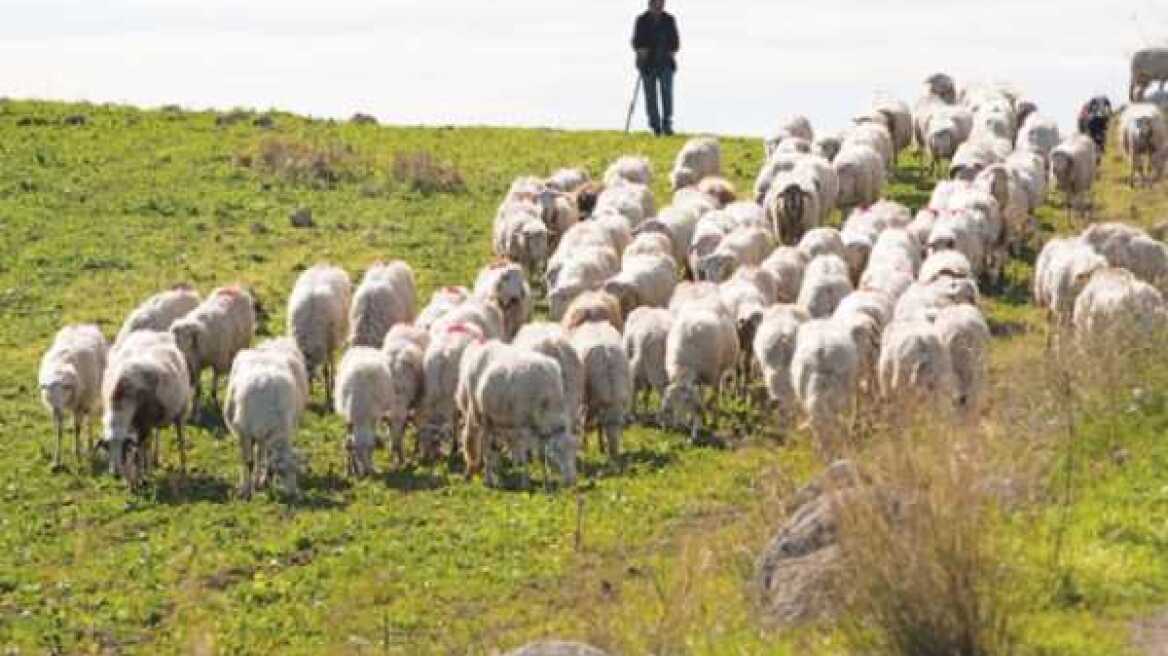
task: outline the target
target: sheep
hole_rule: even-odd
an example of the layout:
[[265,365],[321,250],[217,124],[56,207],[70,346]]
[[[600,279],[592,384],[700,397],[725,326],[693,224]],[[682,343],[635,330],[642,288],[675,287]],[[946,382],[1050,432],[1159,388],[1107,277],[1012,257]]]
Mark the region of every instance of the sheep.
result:
[[1097,168],[1097,153],[1095,142],[1085,135],[1075,135],[1065,140],[1050,153],[1050,170],[1056,189],[1066,195],[1068,212],[1078,199],[1086,196],[1086,207],[1090,206],[1090,195]]
[[645,220],[653,217],[656,213],[654,196],[648,186],[627,182],[608,187],[598,195],[596,203],[590,216],[594,218],[607,213],[620,215],[631,230]]
[[822,215],[820,204],[821,198],[813,184],[796,169],[776,175],[763,202],[772,237],[782,243],[797,243],[805,232],[819,225]]
[[1016,150],[1033,152],[1039,154],[1045,163],[1051,152],[1062,140],[1057,122],[1047,117],[1035,113],[1026,118],[1018,132],[1015,142]]
[[911,110],[906,102],[886,97],[878,97],[873,102],[871,111],[883,117],[883,124],[889,131],[891,135],[894,149],[894,164],[897,160],[900,153],[911,144],[913,136],[913,123]]
[[879,384],[881,395],[901,413],[925,408],[932,414],[941,413],[951,407],[955,385],[952,362],[935,324],[923,319],[911,320],[896,320],[886,328],[882,339],[879,363]]
[[777,284],[776,302],[791,304],[796,302],[801,288],[804,271],[808,260],[806,256],[796,248],[791,246],[781,246],[773,251],[759,266],[770,274]]
[[708,305],[690,304],[675,312],[666,342],[665,363],[668,381],[662,404],[662,413],[673,426],[684,426],[688,417],[692,438],[696,440],[700,421],[698,416],[704,405],[699,395],[699,386],[708,386],[719,390],[726,373],[732,369],[738,360],[739,342],[733,321],[726,315],[718,312]]
[[380,347],[390,328],[396,324],[413,322],[416,314],[416,290],[413,273],[408,264],[399,260],[388,263],[376,263],[367,270],[353,297],[349,313],[350,336],[349,343],[354,346]]
[[495,257],[505,258],[520,263],[528,272],[535,273],[546,265],[553,238],[546,225],[536,213],[534,207],[529,207],[510,210],[499,214],[495,220],[492,233],[492,250]]
[[178,319],[182,317],[199,305],[200,299],[197,291],[189,285],[179,284],[166,291],[160,292],[148,298],[132,311],[123,324],[114,341],[115,348],[132,332],[139,330],[166,331]]
[[918,320],[932,321],[938,311],[946,307],[962,304],[976,305],[979,299],[976,284],[971,279],[944,276],[928,283],[917,282],[912,284],[898,297],[893,313],[893,322],[898,322]]
[[782,173],[792,171],[800,161],[806,159],[809,155],[800,153],[778,152],[768,158],[759,171],[754,186],[754,201],[760,205],[764,204],[775,178]]
[[942,105],[929,107],[925,112],[918,114],[918,141],[922,150],[926,153],[931,173],[935,173],[938,165],[943,161],[949,161],[955,158],[960,148],[970,136],[973,125],[973,116],[967,109],[955,106]]
[[779,119],[777,130],[763,142],[765,155],[769,158],[785,139],[797,138],[810,142],[814,140],[814,133],[810,122],[805,116],[796,115]]
[[1037,152],[1028,150],[1018,150],[1010,155],[1005,162],[1005,166],[1025,192],[1028,204],[1026,209],[1028,213],[1032,213],[1045,202],[1048,189],[1048,172],[1049,167],[1043,155]]
[[342,358],[337,372],[334,395],[334,411],[345,421],[347,434],[345,445],[348,472],[351,476],[362,477],[374,474],[373,451],[379,441],[377,429],[380,422],[393,410],[396,403],[394,377],[389,360],[382,351],[371,347],[358,346],[348,349]]
[[677,155],[670,177],[671,185],[673,190],[698,184],[704,177],[720,175],[721,167],[721,149],[717,139],[710,137],[695,137],[687,141]]
[[944,103],[952,105],[957,101],[955,80],[950,76],[943,73],[936,73],[929,76],[925,81],[925,85],[929,94],[939,99]]
[[621,271],[604,283],[603,289],[619,300],[622,313],[625,317],[636,308],[642,306],[663,307],[667,305],[677,283],[676,266],[671,256],[660,254],[647,254],[634,257],[627,257],[623,260]]
[[1168,291],[1168,246],[1154,239],[1141,229],[1121,223],[1099,223],[1092,225],[1080,235],[1079,241],[1105,257],[1110,266],[1123,268],[1130,271],[1138,278],[1152,285],[1163,293]]
[[[614,268],[619,264],[619,258],[624,247],[613,240],[613,232],[608,231],[595,220],[590,220],[573,227],[562,239],[557,249],[548,261],[544,279],[546,288],[550,290],[556,286],[561,269],[568,260],[578,258],[581,251],[590,251],[587,257],[591,259],[600,258],[607,262]],[[597,253],[595,249],[602,249],[610,251],[611,255]]]
[[699,281],[693,282],[685,281],[678,284],[673,295],[670,300],[669,309],[675,316],[688,309],[694,307],[702,308],[716,313],[728,319],[732,317],[730,310],[723,301],[718,283],[706,281]]
[[573,328],[570,333],[570,340],[583,366],[585,382],[582,401],[587,422],[596,425],[598,433],[604,436],[604,449],[611,463],[619,465],[624,421],[632,402],[633,388],[630,367],[624,348],[620,332],[607,322],[591,321]]
[[480,328],[472,322],[440,324],[431,330],[431,338],[423,356],[423,394],[418,422],[418,435],[419,449],[424,460],[432,460],[438,457],[443,442],[448,441],[452,444],[451,453],[456,452],[454,437],[456,414],[455,398],[458,389],[460,364],[468,345],[485,342],[485,338]]
[[930,254],[941,250],[950,249],[960,251],[972,265],[976,277],[988,272],[990,256],[987,251],[986,242],[982,225],[971,212],[962,210],[948,212],[941,215],[932,227],[926,246]]
[[811,150],[812,154],[818,155],[830,163],[832,162],[842,147],[842,137],[838,135],[819,135],[812,143]]
[[604,283],[618,272],[618,263],[616,253],[607,248],[590,248],[580,250],[570,259],[566,261],[558,273],[554,286],[549,287],[548,301],[549,305],[549,318],[557,321],[561,319],[573,300],[583,292],[599,289]]
[[848,264],[838,255],[822,255],[810,260],[804,273],[797,304],[805,310],[811,318],[816,319],[830,316],[841,300],[853,291]]
[[606,322],[613,326],[618,332],[623,329],[624,319],[619,298],[604,290],[585,291],[574,299],[560,320],[560,324],[567,332],[585,323],[592,322]]
[[791,153],[810,154],[812,145],[810,141],[797,137],[789,137],[783,139],[775,148],[772,154],[783,153]]
[[322,371],[327,402],[331,407],[335,354],[347,337],[349,330],[349,310],[351,294],[351,284],[348,274],[341,268],[319,264],[306,270],[298,277],[288,301],[287,322],[287,332],[295,341],[304,356],[311,384],[315,379],[318,369]]
[[895,151],[892,136],[888,127],[879,123],[866,122],[851,126],[845,133],[841,149],[846,149],[851,146],[867,145],[875,150],[880,155],[885,173],[889,173],[893,170],[895,155]]
[[991,337],[990,330],[980,310],[970,305],[963,304],[948,307],[939,311],[934,323],[942,344],[948,354],[952,369],[956,394],[955,403],[958,411],[967,418],[976,418],[982,408],[987,366],[989,342]]
[[790,365],[791,383],[797,401],[806,416],[820,454],[828,457],[837,452],[855,405],[859,368],[859,354],[850,332],[844,324],[830,319],[820,319],[803,322],[796,331],[795,346]]
[[721,208],[736,202],[738,193],[734,184],[728,180],[719,176],[714,175],[703,177],[697,186],[699,191],[715,199]]
[[973,268],[967,257],[957,250],[945,249],[930,254],[921,265],[918,275],[918,281],[925,284],[934,282],[945,276],[956,278],[974,279]]
[[503,340],[508,341],[514,338],[520,327],[530,319],[533,309],[532,292],[524,276],[523,269],[517,264],[503,260],[494,262],[479,273],[473,288],[473,295],[481,300],[490,301],[500,308],[503,318]]
[[723,302],[729,311],[729,316],[733,319],[739,342],[740,361],[737,366],[738,381],[740,390],[744,390],[751,373],[751,364],[750,353],[755,334],[766,308],[773,304],[773,295],[768,297],[767,290],[760,284],[762,277],[735,276],[720,284],[719,292]]
[[572,198],[579,213],[579,218],[582,220],[589,218],[592,214],[595,208],[600,195],[604,190],[604,186],[597,182],[588,182],[583,185],[571,193]]
[[696,273],[700,279],[716,282],[725,281],[739,265],[759,265],[773,249],[773,243],[770,234],[764,229],[747,227],[735,230],[722,239],[713,253],[702,258]]
[[796,344],[796,337],[799,326],[811,319],[800,306],[787,304],[773,305],[766,310],[755,333],[751,348],[754,360],[760,368],[769,399],[776,405],[780,419],[787,420],[792,417],[797,406],[790,370]]
[[303,361],[289,351],[285,345],[270,344],[267,348],[246,349],[240,352],[234,362],[228,380],[223,409],[224,423],[239,442],[241,458],[241,476],[238,494],[242,499],[249,499],[255,489],[266,483],[269,466],[282,479],[285,493],[290,496],[298,495],[296,456],[292,449],[292,439],[306,405],[307,383]]
[[62,328],[55,336],[53,342],[42,358],[38,375],[38,382],[42,403],[51,414],[56,434],[53,462],[54,469],[62,466],[61,452],[66,414],[72,414],[74,423],[74,452],[76,463],[80,467],[82,455],[81,438],[82,423],[88,423],[88,438],[85,453],[92,453],[93,424],[101,415],[102,381],[108,358],[108,345],[99,328],[94,325],[70,325]]
[[1000,162],[998,155],[986,140],[970,140],[961,144],[952,158],[949,169],[949,178],[957,180],[971,181],[988,166]]
[[562,326],[548,322],[536,322],[523,326],[513,342],[516,346],[540,353],[551,358],[557,362],[561,372],[565,403],[565,411],[569,419],[569,431],[576,435],[579,430],[579,414],[583,396],[584,376],[583,366],[565,331]]
[[1076,342],[1088,353],[1115,356],[1119,348],[1142,347],[1147,345],[1149,339],[1159,337],[1168,323],[1168,314],[1162,294],[1152,286],[1140,280],[1124,269],[1106,268],[1096,271],[1075,300],[1072,318]]
[[530,485],[526,467],[530,450],[537,445],[542,446],[559,471],[565,485],[574,485],[576,478],[576,441],[570,430],[570,423],[564,410],[565,404],[560,368],[552,358],[534,352],[505,347],[488,358],[472,393],[474,414],[482,429],[476,444],[468,443],[464,446],[468,457],[467,477],[473,476],[480,464],[470,459],[472,452],[481,451],[485,460],[484,483],[491,487],[499,486],[498,457],[493,445],[508,446],[514,462],[523,468],[523,487]]
[[672,248],[673,259],[681,266],[685,264],[692,244],[695,230],[700,220],[699,214],[695,212],[688,212],[671,207],[662,210],[658,216],[639,225],[637,229],[638,235],[653,232],[657,232],[669,238]]
[[826,227],[812,229],[806,232],[798,243],[797,248],[809,261],[820,255],[836,255],[842,258],[846,258],[846,253],[840,231],[834,228]]
[[886,292],[876,289],[859,289],[844,297],[836,307],[833,316],[840,317],[850,314],[864,314],[872,318],[881,331],[892,320],[896,299]]
[[907,229],[890,228],[881,232],[877,238],[869,255],[869,263],[865,273],[873,269],[885,269],[898,270],[908,275],[911,279],[915,279],[921,263],[922,255],[922,245]]
[[174,425],[179,446],[181,471],[185,474],[186,462],[183,422],[193,397],[186,356],[178,347],[174,335],[168,332],[133,331],[112,355],[102,380],[103,430],[102,442],[109,455],[109,470],[111,474],[122,476],[131,488],[135,488],[141,477],[148,474],[151,463],[151,440],[155,430],[167,425]]
[[554,190],[565,193],[571,193],[576,191],[591,181],[590,175],[586,169],[582,168],[561,168],[552,173],[544,182],[547,187]]
[[846,143],[832,163],[838,178],[839,186],[838,205],[846,213],[856,206],[870,205],[879,199],[882,186],[886,177],[883,159],[877,151],[865,144]]
[[229,372],[233,358],[238,351],[247,347],[254,335],[256,319],[253,298],[239,286],[217,288],[197,307],[171,325],[170,332],[174,335],[176,344],[186,357],[190,381],[194,389],[194,401],[198,402],[201,390],[200,374],[203,368],[210,367],[212,372],[211,398],[217,401],[219,378]]
[[641,257],[664,256],[676,269],[675,248],[671,237],[668,232],[655,230],[638,232],[622,254],[621,265],[623,271],[631,260]]
[[1153,82],[1160,81],[1161,91],[1168,82],[1168,48],[1160,47],[1148,47],[1140,50],[1133,54],[1131,64],[1131,79],[1129,89],[1129,100],[1133,103],[1139,102]]
[[504,317],[501,309],[493,302],[472,296],[445,315],[431,327],[431,334],[439,333],[453,325],[464,324],[473,324],[486,339],[503,339],[504,333]]
[[640,156],[622,156],[612,163],[605,172],[603,180],[606,187],[618,185],[622,182],[628,182],[648,186],[652,181],[652,166],[648,158]]
[[623,344],[629,364],[633,390],[633,410],[635,415],[637,396],[644,393],[644,406],[648,409],[648,395],[650,391],[657,393],[659,397],[663,397],[668,381],[665,365],[666,344],[674,316],[668,309],[647,307],[639,307],[630,313],[626,319],[623,337]]
[[398,324],[388,332],[380,348],[387,361],[392,377],[393,391],[389,408],[384,417],[389,429],[395,464],[400,467],[405,464],[404,443],[405,427],[411,416],[417,414],[424,397],[426,344],[420,343],[419,336],[413,333],[411,327]]
[[1168,124],[1160,107],[1150,103],[1131,104],[1121,115],[1121,133],[1123,149],[1130,162],[1129,185],[1134,188],[1137,172],[1142,182],[1157,181],[1161,178],[1165,162],[1168,157]]
[[423,330],[429,331],[432,325],[467,299],[470,295],[470,290],[460,286],[446,286],[435,290],[432,294],[430,302],[420,311],[413,324]]

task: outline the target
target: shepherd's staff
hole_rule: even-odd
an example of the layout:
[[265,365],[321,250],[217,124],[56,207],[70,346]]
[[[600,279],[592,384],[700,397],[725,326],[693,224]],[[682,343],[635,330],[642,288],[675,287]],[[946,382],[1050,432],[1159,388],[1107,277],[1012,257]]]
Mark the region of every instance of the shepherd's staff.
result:
[[633,96],[628,111],[624,133],[629,133],[632,118],[642,84],[642,74],[638,71],[638,76],[635,84]]

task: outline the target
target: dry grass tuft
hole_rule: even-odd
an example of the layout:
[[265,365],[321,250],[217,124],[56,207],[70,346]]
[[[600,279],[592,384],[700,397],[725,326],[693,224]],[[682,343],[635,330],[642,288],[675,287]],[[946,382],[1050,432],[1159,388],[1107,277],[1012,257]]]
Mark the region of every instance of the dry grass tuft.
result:
[[460,172],[453,165],[437,162],[428,151],[417,151],[413,152],[395,152],[391,170],[392,176],[395,181],[406,186],[413,191],[426,195],[437,193],[457,193],[465,190],[465,181]]
[[316,188],[332,188],[341,183],[356,180],[363,163],[351,146],[339,141],[332,141],[322,144],[312,144],[286,137],[268,137],[261,140],[252,148],[236,156],[236,163],[241,166],[257,170],[265,174],[281,178],[290,183],[310,186]]

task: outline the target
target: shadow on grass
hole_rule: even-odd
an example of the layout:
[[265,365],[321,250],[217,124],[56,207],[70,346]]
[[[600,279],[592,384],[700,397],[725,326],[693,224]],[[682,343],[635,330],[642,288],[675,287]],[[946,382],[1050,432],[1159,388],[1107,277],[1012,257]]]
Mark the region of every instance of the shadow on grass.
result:
[[447,487],[449,483],[447,478],[436,474],[427,468],[420,469],[411,464],[403,469],[395,469],[379,474],[379,478],[387,487],[406,492],[435,490]]
[[621,454],[621,464],[619,468],[609,463],[607,459],[599,460],[586,460],[582,458],[578,459],[578,473],[581,478],[610,478],[626,476],[633,474],[660,471],[673,464],[677,461],[677,457],[674,453],[642,448],[636,450],[626,451]]
[[155,476],[152,484],[143,489],[143,494],[151,495],[159,503],[167,505],[184,505],[201,502],[206,502],[222,504],[232,501],[234,497],[232,485],[224,480],[204,472],[188,472],[185,476],[177,470],[167,470]]

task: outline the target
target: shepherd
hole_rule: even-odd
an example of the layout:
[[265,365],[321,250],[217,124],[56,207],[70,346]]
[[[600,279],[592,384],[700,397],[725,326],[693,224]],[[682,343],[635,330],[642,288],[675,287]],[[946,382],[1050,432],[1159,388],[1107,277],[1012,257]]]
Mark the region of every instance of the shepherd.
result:
[[[674,17],[664,11],[665,0],[649,0],[648,10],[637,17],[632,40],[632,46],[636,54],[636,64],[640,73],[645,95],[649,125],[655,135],[672,135],[673,77],[676,70],[675,54],[679,51],[679,35]],[[660,91],[661,104],[660,109],[658,103],[658,87]]]

